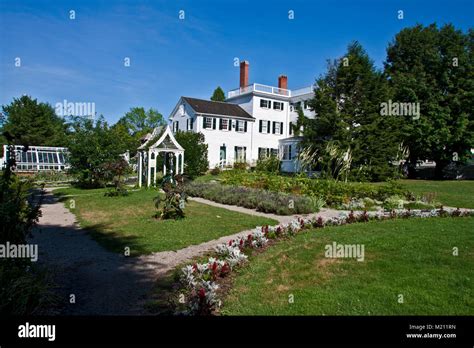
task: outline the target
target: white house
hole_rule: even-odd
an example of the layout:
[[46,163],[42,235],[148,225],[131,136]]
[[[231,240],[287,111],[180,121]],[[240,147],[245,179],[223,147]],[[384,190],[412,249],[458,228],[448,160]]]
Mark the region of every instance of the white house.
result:
[[278,87],[262,85],[257,83],[249,84],[249,64],[247,60],[240,63],[240,88],[229,91],[225,102],[217,102],[186,97],[181,97],[169,117],[173,132],[179,131],[190,131],[203,133],[208,147],[208,158],[211,169],[216,166],[223,167],[242,161],[254,165],[259,158],[272,154],[276,154],[282,159],[282,171],[293,172],[297,170],[298,138],[294,138],[291,125],[296,123],[298,115],[296,109],[299,104],[302,108],[306,117],[314,118],[314,113],[308,108],[307,101],[313,97],[313,86],[295,90],[287,89],[287,76],[281,75],[278,79]]

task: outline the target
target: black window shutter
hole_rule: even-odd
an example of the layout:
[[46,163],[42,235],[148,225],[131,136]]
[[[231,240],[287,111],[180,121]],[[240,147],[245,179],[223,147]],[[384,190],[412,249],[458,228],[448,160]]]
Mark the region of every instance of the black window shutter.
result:
[[228,122],[228,130],[231,130],[232,128],[232,119],[229,119]]
[[222,124],[223,120],[221,119],[219,119],[219,130],[222,130]]
[[288,159],[291,160],[292,158],[292,148],[291,143],[288,147]]
[[262,130],[262,120],[259,120],[259,131],[261,134]]
[[247,121],[244,121],[244,132],[247,132]]
[[280,134],[283,134],[283,122],[280,122]]
[[290,122],[289,125],[289,135],[292,135],[292,122]]
[[213,118],[213,129],[216,129],[216,118]]
[[271,121],[267,121],[267,133],[271,133]]
[[273,122],[272,133],[275,134],[275,128],[276,122]]
[[201,118],[203,119],[203,127],[205,130],[206,126],[206,117]]

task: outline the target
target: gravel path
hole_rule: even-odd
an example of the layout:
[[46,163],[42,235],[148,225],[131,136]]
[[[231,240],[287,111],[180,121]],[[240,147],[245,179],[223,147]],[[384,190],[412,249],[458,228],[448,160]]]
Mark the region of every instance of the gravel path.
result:
[[[150,297],[153,287],[157,279],[184,262],[212,250],[217,244],[224,243],[241,235],[247,235],[251,231],[244,231],[197,245],[193,245],[177,251],[165,251],[137,257],[130,257],[110,252],[103,248],[78,226],[74,215],[48,190],[42,208],[42,216],[29,242],[38,244],[39,254],[38,264],[46,266],[52,273],[54,280],[59,286],[58,293],[64,305],[59,314],[72,315],[141,315],[147,313],[142,307]],[[198,198],[193,198],[194,201],[252,215],[264,216],[275,219],[281,223],[286,223],[296,217],[267,214],[240,207],[224,205]],[[341,211],[324,208],[320,213],[305,215],[310,216],[318,215],[327,218],[340,215]],[[75,296],[75,303],[69,303],[71,293]]]

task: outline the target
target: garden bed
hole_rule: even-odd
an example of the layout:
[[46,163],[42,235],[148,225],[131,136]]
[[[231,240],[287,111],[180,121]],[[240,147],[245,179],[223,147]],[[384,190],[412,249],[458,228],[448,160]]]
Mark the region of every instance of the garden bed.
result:
[[[466,310],[472,300],[451,286],[453,281],[468,293],[472,286],[468,281],[472,274],[472,259],[468,263],[473,219],[472,211],[441,209],[426,211],[394,210],[390,212],[350,213],[326,220],[319,217],[311,219],[297,219],[286,225],[257,227],[252,234],[217,246],[215,250],[216,254],[206,262],[190,264],[182,268],[181,287],[177,292],[186,299],[175,303],[177,313],[200,315],[216,314],[222,306],[220,284],[229,289],[227,278],[238,267],[247,262],[249,254],[257,264],[243,269],[243,275],[237,276],[237,288],[230,290],[229,303],[224,306],[224,314],[301,314],[305,315],[346,314],[358,315],[383,314],[472,314],[472,307]],[[329,243],[336,241],[367,245],[369,252],[361,259],[328,259],[324,251]],[[259,265],[254,251],[263,249],[279,239],[282,243],[271,248],[261,258],[265,261]],[[366,222],[354,228],[333,229],[334,227],[358,222]],[[399,300],[401,294],[407,298],[407,303],[401,307]],[[372,220],[384,220],[384,224],[367,223]],[[326,232],[316,234],[314,229],[325,228]],[[456,224],[453,217],[467,217]],[[450,267],[439,268],[440,261]],[[435,288],[440,290],[436,295],[431,294]],[[407,218],[419,218],[407,223]],[[452,297],[457,297],[457,301],[453,304]],[[288,237],[296,237],[294,243]],[[455,251],[452,245],[459,245]],[[460,256],[461,247],[464,257]]]
[[267,213],[272,213],[280,215],[306,214],[311,213],[318,212],[325,203],[321,199],[292,194],[275,192],[240,186],[222,185],[218,183],[208,182],[191,182],[185,186],[185,191],[189,196],[202,198],[229,205],[235,205]]
[[412,200],[416,197],[401,184],[396,182],[372,183],[344,182],[340,181],[289,176],[257,172],[250,172],[234,170],[224,172],[219,176],[219,180],[222,184],[236,186],[241,186],[275,192],[280,192],[295,195],[304,195],[310,197],[319,197],[323,199],[329,207],[337,207],[349,203],[351,199],[360,199],[369,198],[373,200],[383,201],[392,196],[396,195],[408,200]]

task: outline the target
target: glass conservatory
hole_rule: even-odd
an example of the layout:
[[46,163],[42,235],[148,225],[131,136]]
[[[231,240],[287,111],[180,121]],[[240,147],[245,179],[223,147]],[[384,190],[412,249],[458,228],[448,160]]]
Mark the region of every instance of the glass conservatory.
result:
[[[29,146],[27,151],[24,151],[24,147],[20,145],[15,145],[14,155],[16,156],[16,167],[13,169],[18,172],[58,171],[62,171],[68,169],[69,167],[67,159],[67,148],[61,147],[31,146]],[[7,145],[3,145],[3,156],[0,160],[0,165],[2,169],[10,155],[11,156]]]

